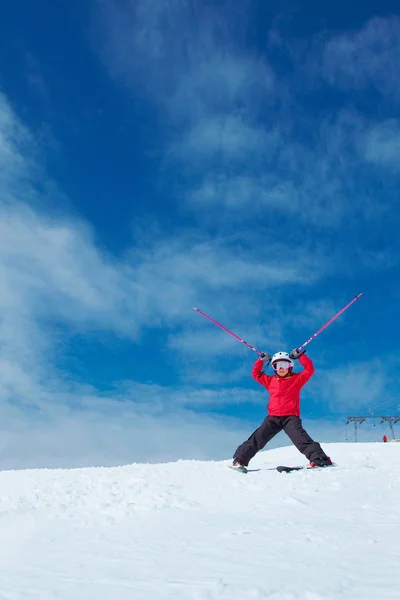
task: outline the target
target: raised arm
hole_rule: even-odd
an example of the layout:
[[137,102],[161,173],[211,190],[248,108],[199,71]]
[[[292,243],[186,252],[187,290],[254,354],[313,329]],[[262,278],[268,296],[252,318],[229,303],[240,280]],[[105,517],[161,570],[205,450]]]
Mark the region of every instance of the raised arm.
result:
[[263,360],[259,359],[254,363],[252,370],[252,376],[254,380],[255,380],[268,389],[271,378],[271,377],[262,372],[263,367],[265,363],[264,362]]
[[308,382],[314,373],[315,369],[313,363],[311,359],[303,353],[298,359],[300,363],[305,369],[297,376],[302,386],[303,385]]

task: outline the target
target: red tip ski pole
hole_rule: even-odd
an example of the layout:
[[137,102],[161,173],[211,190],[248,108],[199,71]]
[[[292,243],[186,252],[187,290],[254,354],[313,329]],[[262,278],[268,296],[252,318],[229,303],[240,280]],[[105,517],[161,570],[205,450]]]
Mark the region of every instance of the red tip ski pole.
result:
[[[355,302],[363,295],[360,293],[350,302],[343,308],[314,334],[304,343],[296,350],[301,350],[304,348],[313,340],[325,329],[332,323]],[[223,330],[254,351],[259,355],[263,354],[260,351],[250,344],[210,317],[203,312],[194,306],[194,310],[210,321]]]
[[302,349],[307,345],[334,321],[344,312],[363,295],[360,293],[350,302],[343,308],[333,317],[314,334],[303,344],[296,350],[300,350]]
[[219,323],[214,320],[210,317],[197,308],[194,307],[194,310],[198,312],[200,314],[232,336],[260,355],[263,354],[253,346],[248,343],[232,332]]

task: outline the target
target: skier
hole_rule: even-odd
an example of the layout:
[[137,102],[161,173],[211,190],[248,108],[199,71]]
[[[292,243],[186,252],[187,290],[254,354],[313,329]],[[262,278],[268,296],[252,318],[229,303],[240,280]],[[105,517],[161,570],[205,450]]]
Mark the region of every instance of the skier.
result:
[[[267,389],[269,393],[268,415],[259,428],[255,430],[249,438],[236,449],[233,458],[233,467],[245,472],[250,460],[278,433],[283,429],[298,450],[308,458],[311,467],[324,467],[332,465],[331,459],[325,454],[320,445],[311,438],[302,426],[302,422],[300,418],[300,390],[314,374],[314,367],[310,358],[305,355],[304,351],[295,349],[290,352],[277,352],[272,357],[267,353],[262,353],[254,365],[252,371],[252,377]],[[270,362],[275,372],[272,376],[266,375],[262,370],[265,363],[269,364]],[[298,359],[304,369],[301,373],[293,373],[294,361]]]

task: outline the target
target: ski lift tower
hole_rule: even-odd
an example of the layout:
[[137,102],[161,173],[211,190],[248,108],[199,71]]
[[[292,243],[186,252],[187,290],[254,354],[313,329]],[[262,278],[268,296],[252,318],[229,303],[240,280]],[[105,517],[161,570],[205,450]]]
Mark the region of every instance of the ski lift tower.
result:
[[389,416],[378,416],[372,415],[370,416],[351,416],[347,418],[346,425],[352,422],[354,423],[354,434],[355,442],[359,441],[358,440],[358,426],[368,419],[381,419],[380,424],[387,422],[389,426],[392,437],[392,441],[396,441],[393,425],[399,421],[400,421],[400,417],[391,415]]

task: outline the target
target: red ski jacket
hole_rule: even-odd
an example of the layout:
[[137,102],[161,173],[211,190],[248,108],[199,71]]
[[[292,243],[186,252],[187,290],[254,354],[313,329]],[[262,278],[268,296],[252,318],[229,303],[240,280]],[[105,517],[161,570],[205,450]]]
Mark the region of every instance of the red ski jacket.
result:
[[300,416],[300,390],[312,376],[314,372],[314,367],[311,359],[304,354],[299,357],[299,361],[304,368],[303,372],[297,373],[290,372],[286,377],[282,378],[276,375],[270,376],[262,373],[264,362],[259,359],[254,364],[252,371],[252,377],[268,390],[270,397],[268,405],[268,416]]

